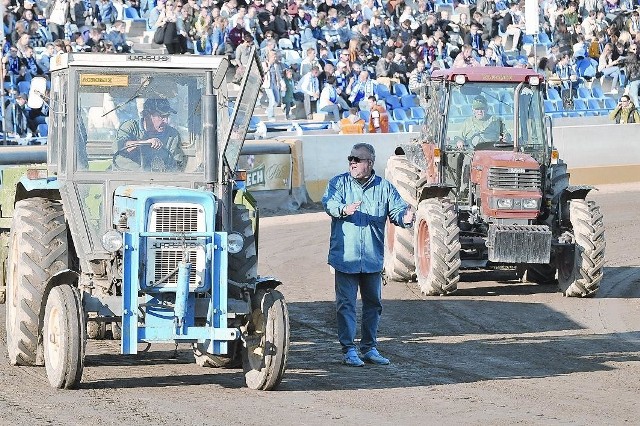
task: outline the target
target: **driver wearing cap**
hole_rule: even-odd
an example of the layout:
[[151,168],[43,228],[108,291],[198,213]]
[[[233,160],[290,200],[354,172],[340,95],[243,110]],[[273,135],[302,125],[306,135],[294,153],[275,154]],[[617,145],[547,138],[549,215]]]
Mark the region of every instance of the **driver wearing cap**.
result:
[[475,147],[478,143],[485,142],[502,142],[504,135],[503,123],[500,119],[488,114],[488,106],[486,98],[480,95],[473,98],[472,105],[473,115],[464,121],[462,126],[461,137],[457,141],[457,145],[459,149],[466,147]]
[[123,123],[118,130],[116,137],[115,148],[120,159],[116,161],[116,165],[126,167],[127,160],[132,161],[142,168],[160,171],[165,170],[182,170],[184,166],[185,155],[181,147],[181,141],[178,131],[168,124],[170,115],[176,113],[166,99],[148,99],[144,102],[141,120],[130,120]]

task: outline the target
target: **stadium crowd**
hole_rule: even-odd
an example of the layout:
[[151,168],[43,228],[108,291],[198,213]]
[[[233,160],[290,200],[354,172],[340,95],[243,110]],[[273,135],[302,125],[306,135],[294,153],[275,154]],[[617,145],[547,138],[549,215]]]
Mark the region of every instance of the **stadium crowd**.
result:
[[[282,106],[287,118],[297,101],[308,118],[315,111],[327,113],[337,121],[345,111],[370,110],[369,97],[399,91],[415,92],[435,69],[470,66],[505,66],[534,68],[561,89],[573,94],[585,81],[611,82],[609,93],[627,92],[637,106],[640,72],[637,45],[640,40],[640,19],[637,0],[539,0],[538,35],[526,35],[524,1],[486,0],[255,0],[250,4],[242,0],[125,0],[6,0],[4,10],[3,77],[7,108],[20,116],[20,96],[33,76],[48,74],[50,57],[65,51],[129,52],[134,46],[126,37],[127,20],[144,20],[154,43],[164,45],[169,54],[227,54],[237,68],[236,80],[240,78],[253,46],[258,47],[267,75],[263,88],[269,101],[267,117],[273,119],[276,107]],[[28,131],[35,132],[40,120],[25,112]],[[8,131],[14,133],[24,132],[23,120],[14,118]]]

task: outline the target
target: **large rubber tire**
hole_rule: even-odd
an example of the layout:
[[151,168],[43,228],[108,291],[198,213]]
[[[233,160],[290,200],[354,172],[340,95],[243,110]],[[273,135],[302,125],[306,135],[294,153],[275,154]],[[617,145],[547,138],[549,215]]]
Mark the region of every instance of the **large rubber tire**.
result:
[[459,269],[461,264],[460,255],[461,245],[459,239],[459,232],[458,219],[453,204],[445,199],[434,199],[421,200],[416,215],[414,245],[417,280],[422,292],[428,295],[445,295],[456,291],[459,280]]
[[594,296],[598,290],[603,276],[603,268],[605,257],[605,228],[601,211],[595,202],[583,200],[570,200],[569,205],[570,222],[573,228],[574,242],[574,249],[565,249],[558,258],[558,285],[565,296],[576,296],[585,297]]
[[558,164],[552,164],[548,169],[546,178],[549,183],[544,197],[549,201],[549,212],[546,222],[552,229],[554,225],[554,221],[557,221],[557,216],[562,213],[557,209],[560,206],[562,194],[569,185],[570,181],[570,176],[567,170],[567,165],[562,160],[558,160]]
[[15,206],[11,229],[7,276],[7,293],[6,316],[7,345],[9,360],[12,365],[42,365],[45,361],[39,352],[42,342],[41,337],[45,306],[46,285],[51,276],[62,270],[67,269],[69,262],[67,231],[62,205],[58,202],[40,198],[34,198],[18,201]]
[[244,340],[245,344],[242,351],[242,361],[246,384],[249,388],[257,390],[272,390],[280,383],[285,372],[289,346],[289,318],[287,306],[283,295],[277,290],[270,289],[268,290],[258,290],[252,300],[252,311]]
[[68,389],[75,388],[81,380],[84,365],[85,343],[82,306],[78,292],[69,285],[65,284],[52,288],[47,299],[45,312],[43,337],[45,365],[47,376],[52,387],[60,389]]
[[0,304],[4,304],[6,300],[6,276],[8,257],[8,250],[9,232],[0,232]]
[[257,277],[257,270],[258,256],[256,239],[254,233],[249,211],[246,206],[239,204],[234,204],[233,209],[232,222],[234,231],[240,233],[244,236],[244,245],[242,250],[238,253],[229,255],[228,279],[240,283],[246,283]]
[[193,351],[196,364],[203,367],[224,368],[239,368],[242,364],[242,352],[238,341],[234,341],[229,342],[228,355],[216,355],[206,352],[206,348],[205,344],[197,343],[193,344]]
[[[407,281],[415,278],[415,272],[413,238],[413,228],[407,228],[397,227],[387,220],[385,236],[384,253],[384,272],[387,279],[398,281]],[[397,189],[404,201],[416,208],[417,204],[417,196],[416,183],[419,177],[418,171],[409,162],[405,156],[391,156],[387,163],[385,176]]]

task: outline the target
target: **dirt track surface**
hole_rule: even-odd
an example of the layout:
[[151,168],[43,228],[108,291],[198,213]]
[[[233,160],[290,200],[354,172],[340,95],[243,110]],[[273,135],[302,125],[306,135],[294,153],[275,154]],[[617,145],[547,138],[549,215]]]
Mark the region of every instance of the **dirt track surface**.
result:
[[0,424],[220,424],[325,424],[329,423],[386,424],[567,424],[638,424],[640,385],[640,255],[637,227],[640,208],[640,184],[606,186],[590,197],[600,203],[606,219],[607,261],[601,290],[595,299],[563,298],[553,286],[521,284],[502,275],[468,274],[454,297],[423,297],[415,284],[391,283],[383,289],[384,309],[379,335],[381,352],[392,360],[392,366],[345,367],[340,364],[340,349],[336,339],[332,276],[326,263],[330,218],[321,212],[265,217],[260,224],[260,273],[283,279],[282,290],[288,300],[291,318],[291,347],[287,373],[278,392],[256,392],[244,388],[241,370],[202,369],[194,364],[188,348],[182,346],[174,359],[172,347],[153,347],[147,354],[125,357],[118,355],[118,344],[113,341],[90,341],[81,389],[63,392],[49,388],[43,367],[10,367],[6,356],[5,309],[0,305]]

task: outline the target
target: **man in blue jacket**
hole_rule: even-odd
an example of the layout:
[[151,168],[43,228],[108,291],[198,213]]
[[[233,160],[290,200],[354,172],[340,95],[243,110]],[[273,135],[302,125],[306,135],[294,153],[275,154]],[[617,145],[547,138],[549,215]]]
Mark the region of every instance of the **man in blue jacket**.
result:
[[[354,145],[348,158],[349,172],[338,175],[330,180],[322,200],[325,210],[332,218],[328,262],[335,270],[335,282],[338,336],[344,354],[343,363],[352,366],[362,366],[366,362],[382,365],[390,364],[389,360],[377,351],[377,329],[382,309],[381,294],[384,247],[384,232],[387,216],[394,225],[405,227],[413,226],[414,210],[403,201],[395,187],[385,179],[375,174],[373,167],[375,159],[375,150],[370,144],[359,143]],[[362,358],[358,356],[355,343],[356,331],[356,303],[359,288],[363,304],[362,311],[360,350]]]

